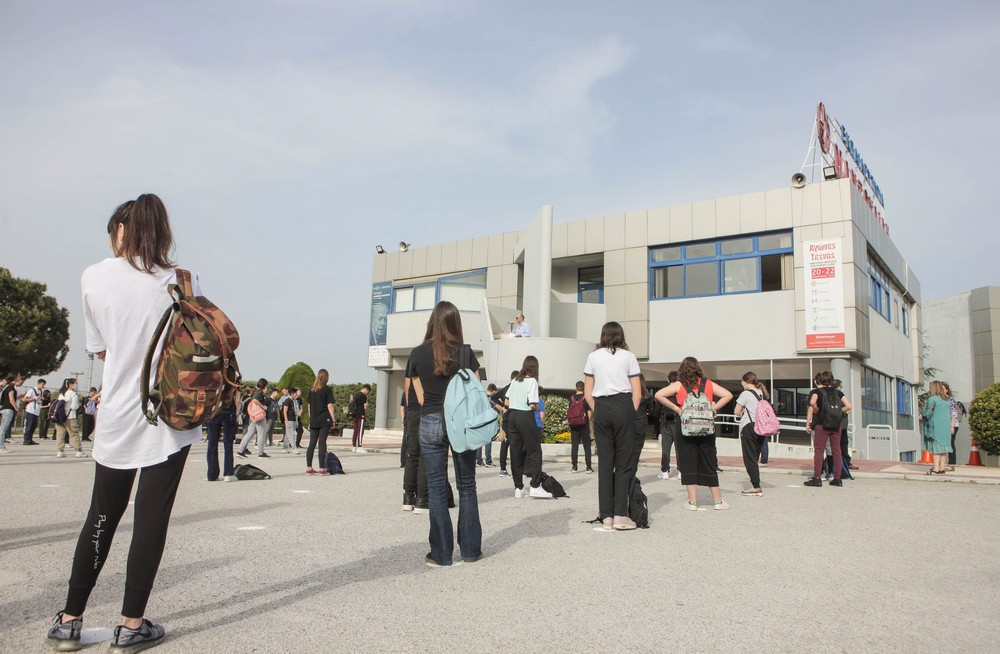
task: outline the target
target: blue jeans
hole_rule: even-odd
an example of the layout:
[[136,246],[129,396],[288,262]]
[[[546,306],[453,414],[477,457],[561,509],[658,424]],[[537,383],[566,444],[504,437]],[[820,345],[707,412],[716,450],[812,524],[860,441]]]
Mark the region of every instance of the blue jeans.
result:
[[228,476],[234,475],[233,456],[233,446],[237,425],[236,415],[232,413],[220,413],[207,422],[207,434],[208,448],[206,457],[207,461],[207,479],[211,481],[217,480],[219,476],[219,464],[218,445],[221,432],[223,442],[224,454],[223,464],[224,468],[223,475]]
[[[427,474],[429,518],[430,522],[429,539],[432,559],[440,565],[451,565],[453,561],[454,540],[453,527],[448,507],[446,474],[447,454],[451,449],[448,443],[443,413],[433,413],[420,417],[419,443]],[[460,453],[452,452],[456,483],[459,495],[458,540],[462,560],[476,560],[481,554],[482,530],[479,515],[475,475],[475,450]]]
[[768,464],[769,452],[768,444],[769,442],[769,438],[765,438],[763,442],[763,446],[761,450],[760,463],[764,464]]
[[477,450],[476,451],[476,463],[479,464],[483,463],[492,464],[492,441],[491,443]]

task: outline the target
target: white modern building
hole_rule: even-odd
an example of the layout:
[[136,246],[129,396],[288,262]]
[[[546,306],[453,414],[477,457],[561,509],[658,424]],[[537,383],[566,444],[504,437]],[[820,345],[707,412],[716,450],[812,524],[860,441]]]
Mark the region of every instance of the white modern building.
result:
[[[373,322],[370,357],[381,397],[399,397],[408,354],[422,339],[430,310],[438,300],[450,300],[462,310],[464,333],[485,366],[486,378],[502,386],[528,353],[539,357],[542,385],[551,390],[572,389],[605,321],[620,322],[651,386],[660,386],[685,356],[697,356],[709,377],[736,392],[742,374],[751,369],[771,387],[776,410],[790,424],[804,417],[813,373],[828,369],[841,380],[856,410],[852,419],[853,448],[864,458],[905,459],[920,455],[914,387],[920,382],[920,285],[890,237],[887,224],[854,174],[786,188],[615,214],[556,224],[552,207],[545,206],[523,230],[375,255],[373,262]],[[522,310],[533,332],[531,339],[506,337],[517,310]],[[379,404],[375,427],[399,427],[393,401]],[[781,439],[796,443],[794,429]]]

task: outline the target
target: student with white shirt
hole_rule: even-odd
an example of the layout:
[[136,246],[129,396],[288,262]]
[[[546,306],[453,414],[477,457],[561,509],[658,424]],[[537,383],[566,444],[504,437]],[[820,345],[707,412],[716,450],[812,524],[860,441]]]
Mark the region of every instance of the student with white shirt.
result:
[[636,524],[628,516],[628,484],[633,473],[630,464],[635,445],[635,419],[642,395],[639,366],[635,355],[628,350],[623,329],[619,323],[612,321],[603,326],[597,349],[589,354],[584,369],[584,395],[593,412],[593,429],[598,452],[599,514],[604,530],[628,530],[636,528]]
[[764,385],[760,383],[754,372],[746,372],[741,379],[743,390],[737,399],[734,413],[739,419],[739,431],[745,468],[750,478],[752,488],[742,491],[742,495],[752,497],[763,497],[763,491],[761,487],[758,463],[763,446],[767,441],[766,437],[758,435],[755,431],[758,403],[763,399],[769,399],[769,395]]
[[35,387],[28,390],[25,395],[25,417],[23,439],[23,445],[38,445],[39,443],[33,439],[34,434],[39,422],[41,399],[45,389],[46,379],[39,379]]
[[[539,407],[538,362],[536,357],[530,355],[524,358],[521,370],[509,386],[506,395],[506,402],[509,413],[509,429],[507,436],[510,443],[511,464],[516,498],[552,498],[552,494],[541,488],[542,459],[541,452],[541,430],[536,423],[535,412]],[[523,489],[523,477],[526,474],[530,476],[530,490]]]
[[64,451],[67,439],[75,451],[77,458],[86,458],[87,454],[83,450],[77,419],[80,406],[79,396],[76,392],[77,380],[73,378],[67,378],[62,384],[56,402],[64,402],[66,420],[63,424],[55,423],[55,438],[57,449],[56,457],[61,458],[65,456]]
[[[174,245],[166,209],[157,195],[145,194],[116,208],[106,227],[114,256],[86,268],[81,279],[87,350],[104,361],[101,418],[96,425],[93,454],[96,463],[91,506],[75,549],[66,603],[48,634],[47,642],[59,651],[79,650],[83,616],[88,600],[106,560],[118,525],[128,506],[133,486],[138,476],[131,541],[127,560],[121,623],[114,630],[109,654],[132,652],[157,645],[164,637],[164,629],[143,617],[163,552],[171,511],[191,443],[199,441],[201,430],[176,431],[163,420],[149,425],[140,409],[140,377],[145,351],[162,314],[172,304],[167,287],[177,281],[170,256]],[[160,355],[157,351],[151,366],[156,369]]]

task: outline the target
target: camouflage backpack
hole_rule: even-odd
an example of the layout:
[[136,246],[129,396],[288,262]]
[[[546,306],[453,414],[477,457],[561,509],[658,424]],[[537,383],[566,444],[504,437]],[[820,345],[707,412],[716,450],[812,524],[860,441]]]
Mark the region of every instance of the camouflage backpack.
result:
[[[231,320],[207,298],[194,295],[189,270],[176,269],[177,283],[168,286],[168,292],[174,300],[162,317],[152,337],[146,352],[140,385],[141,411],[150,424],[156,425],[160,416],[175,430],[188,430],[198,427],[216,415],[223,402],[232,403],[234,394],[240,383],[241,377],[234,353],[239,344],[239,334]],[[155,382],[150,389],[150,369],[155,352],[165,330],[160,359]]]

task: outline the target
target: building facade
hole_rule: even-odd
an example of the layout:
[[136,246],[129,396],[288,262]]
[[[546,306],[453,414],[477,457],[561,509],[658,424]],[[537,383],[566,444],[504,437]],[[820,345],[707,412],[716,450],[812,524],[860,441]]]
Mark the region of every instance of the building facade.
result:
[[[813,374],[828,369],[842,381],[855,409],[851,425],[854,450],[869,458],[906,459],[920,453],[914,388],[920,381],[920,284],[890,238],[885,222],[850,178],[555,224],[551,207],[544,207],[523,230],[375,255],[373,268],[373,307],[386,318],[383,340],[370,347],[370,362],[387,397],[399,397],[408,354],[422,339],[429,312],[437,301],[450,300],[462,310],[464,334],[484,363],[486,378],[502,386],[528,353],[539,357],[542,386],[552,390],[572,389],[605,321],[619,321],[650,385],[660,386],[686,355],[699,358],[708,376],[736,392],[742,374],[752,369],[771,389],[775,408],[788,428],[781,441],[807,445],[801,426]],[[531,338],[509,338],[509,323],[520,310],[534,333]],[[380,404],[376,427],[398,427],[398,417]]]

